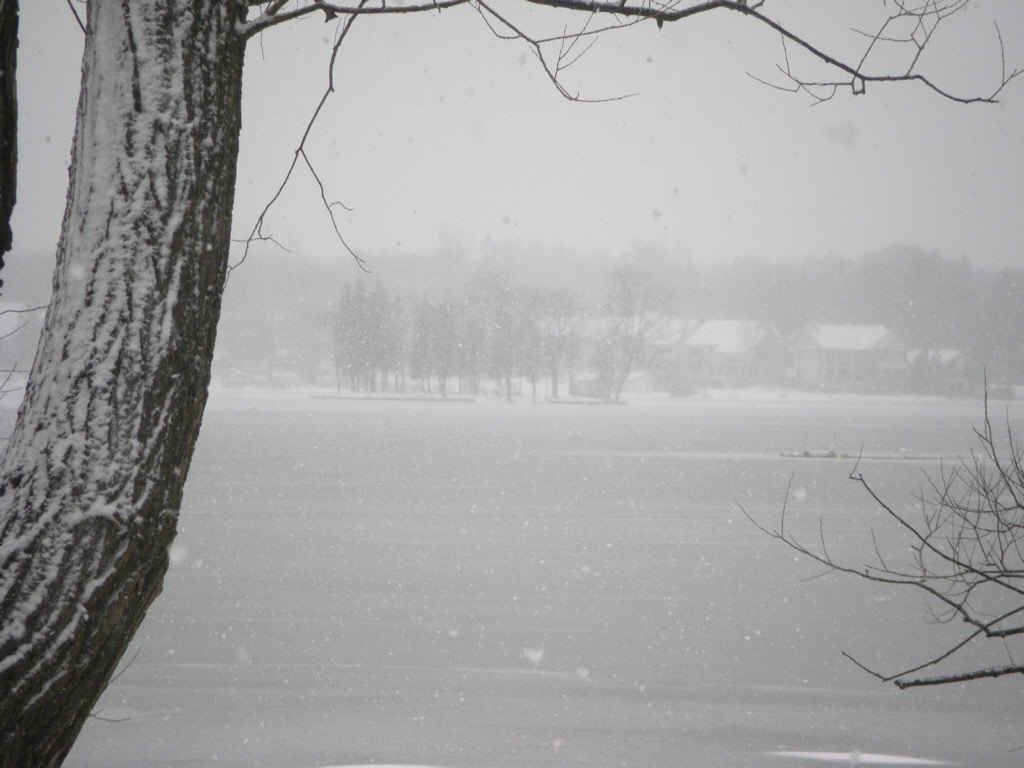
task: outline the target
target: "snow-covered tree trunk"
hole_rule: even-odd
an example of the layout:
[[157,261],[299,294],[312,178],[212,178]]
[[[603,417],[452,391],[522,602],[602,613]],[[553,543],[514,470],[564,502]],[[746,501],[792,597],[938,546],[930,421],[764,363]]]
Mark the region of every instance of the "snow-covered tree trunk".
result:
[[11,250],[13,238],[10,223],[15,201],[17,158],[17,112],[16,57],[18,36],[19,6],[17,0],[0,0],[0,270],[4,264],[4,255]]
[[202,416],[226,267],[240,125],[241,76],[244,42],[236,32],[246,4],[237,0],[92,0],[88,7],[88,27],[67,207],[58,252],[53,297],[23,403],[3,461],[0,517],[0,766],[23,768],[60,765],[155,596],[160,592],[185,481]]

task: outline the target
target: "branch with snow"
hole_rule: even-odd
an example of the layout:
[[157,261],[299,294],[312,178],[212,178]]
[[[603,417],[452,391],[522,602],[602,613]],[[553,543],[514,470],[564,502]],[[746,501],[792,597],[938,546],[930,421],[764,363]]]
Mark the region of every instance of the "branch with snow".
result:
[[[316,14],[324,14],[325,20],[358,15],[404,14],[441,11],[467,5],[476,10],[498,37],[524,41],[531,49],[560,94],[575,101],[581,99],[564,85],[560,76],[588,50],[590,44],[579,47],[579,41],[601,33],[624,29],[642,21],[654,21],[659,27],[716,11],[738,13],[779,35],[783,50],[783,61],[778,67],[785,84],[774,83],[758,76],[753,76],[770,87],[809,94],[816,103],[830,99],[843,87],[856,96],[866,93],[867,84],[918,83],[945,99],[961,103],[995,103],[1006,86],[1024,72],[1022,68],[1007,69],[1002,36],[995,27],[1002,65],[1000,81],[986,94],[956,94],[919,70],[920,59],[945,21],[966,8],[971,0],[923,0],[917,5],[897,0],[894,11],[882,17],[873,31],[852,30],[867,41],[857,61],[844,61],[805,35],[796,33],[786,21],[765,11],[766,1],[750,2],[743,0],[706,0],[686,2],[674,0],[521,0],[525,5],[584,14],[588,19],[574,31],[567,23],[559,34],[535,34],[514,18],[514,4],[505,3],[505,11],[489,0],[434,0],[408,3],[383,0],[365,0],[356,4],[311,0],[289,7],[284,0],[249,3],[262,11],[237,29],[242,36],[250,37],[280,24]],[[838,74],[835,78],[813,79],[801,75],[790,63],[789,49],[798,49]],[[904,68],[873,70],[877,52],[883,45],[894,46],[910,51],[909,63]],[[610,24],[593,26],[591,21],[601,15],[613,19]],[[544,49],[552,43],[558,51],[550,57]]]
[[[707,0],[696,2],[649,0],[522,0],[525,4],[583,16],[582,23],[562,23],[556,32],[534,32],[512,12],[521,5],[493,0],[431,0],[424,2],[361,0],[355,3],[340,3],[323,0],[248,2],[259,11],[252,19],[239,24],[236,31],[244,40],[287,22],[322,14],[326,22],[336,21],[339,26],[328,64],[328,83],[294,151],[294,156],[279,186],[257,218],[244,243],[244,253],[234,267],[245,261],[253,242],[266,241],[280,245],[264,228],[269,212],[284,191],[301,161],[318,188],[321,202],[341,247],[365,270],[365,263],[345,239],[335,214],[338,208],[349,210],[342,202],[329,200],[323,182],[306,149],[307,140],[326,103],[334,91],[334,69],[340,48],[357,16],[441,12],[461,6],[472,8],[496,38],[526,44],[559,95],[570,101],[601,102],[623,99],[629,94],[598,98],[586,97],[565,83],[566,72],[585,57],[602,34],[623,30],[645,21],[654,21],[659,27],[715,11],[739,13],[779,35],[782,43],[782,63],[777,66],[785,84],[773,83],[759,76],[750,76],[771,87],[809,95],[815,104],[829,100],[845,87],[854,95],[864,94],[868,84],[919,83],[946,99],[960,103],[995,102],[1004,88],[1024,71],[1019,68],[1007,71],[1004,46],[996,28],[1002,65],[1001,80],[988,95],[956,95],[917,70],[921,56],[943,22],[966,7],[970,0],[924,0],[919,6],[897,1],[895,11],[881,19],[874,33],[855,31],[867,41],[857,62],[847,63],[764,11],[765,1]],[[908,47],[912,52],[909,64],[899,71],[871,71],[875,51],[883,44]],[[801,75],[791,61],[790,49],[797,49],[839,75],[829,79],[811,79]],[[598,24],[600,17],[612,20]]]

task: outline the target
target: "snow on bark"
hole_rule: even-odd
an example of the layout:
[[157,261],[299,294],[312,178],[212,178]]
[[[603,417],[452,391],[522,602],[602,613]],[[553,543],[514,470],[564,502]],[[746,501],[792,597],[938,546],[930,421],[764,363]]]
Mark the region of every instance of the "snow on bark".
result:
[[17,109],[16,60],[19,20],[19,0],[0,0],[0,271],[4,265],[4,256],[13,246],[13,236],[10,223],[16,199],[17,157]]
[[69,191],[54,281],[54,293],[21,410],[3,461],[3,483],[0,487],[0,691],[0,766],[59,765],[160,587],[205,399],[227,259],[237,151],[243,43],[233,32],[244,13],[244,3],[221,0],[93,0],[88,7],[88,30]]

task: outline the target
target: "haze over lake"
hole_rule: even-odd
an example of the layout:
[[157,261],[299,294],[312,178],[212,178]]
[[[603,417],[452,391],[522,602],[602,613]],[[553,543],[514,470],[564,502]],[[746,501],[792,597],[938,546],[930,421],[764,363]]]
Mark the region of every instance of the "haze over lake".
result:
[[150,765],[292,768],[378,762],[452,766],[790,766],[803,761],[766,752],[863,750],[987,766],[1018,765],[1020,679],[901,693],[874,680],[839,655],[843,649],[887,672],[919,660],[961,630],[926,625],[920,597],[830,576],[762,535],[739,511],[738,501],[763,522],[775,524],[791,477],[790,524],[814,540],[819,518],[837,557],[870,557],[870,527],[885,542],[893,530],[848,476],[852,460],[785,458],[783,452],[821,449],[872,454],[860,467],[894,503],[909,505],[939,458],[968,454],[980,402],[853,397],[816,401],[647,400],[623,405],[386,402],[219,390],[214,393],[191,474],[166,586],[133,644],[138,654],[108,691],[66,763],[74,768]]

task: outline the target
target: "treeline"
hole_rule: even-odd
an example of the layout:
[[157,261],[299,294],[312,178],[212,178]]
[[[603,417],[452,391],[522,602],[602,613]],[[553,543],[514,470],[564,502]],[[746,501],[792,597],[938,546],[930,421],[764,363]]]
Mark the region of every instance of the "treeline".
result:
[[514,283],[506,272],[492,271],[477,274],[457,291],[443,297],[391,295],[380,282],[370,286],[363,282],[343,286],[334,312],[332,362],[337,387],[358,391],[406,391],[413,389],[448,396],[450,383],[457,387],[460,394],[478,394],[486,382],[503,395],[517,393],[525,380],[535,396],[539,380],[546,379],[552,396],[560,394],[559,371],[576,369],[586,323],[591,319],[581,297],[570,290]]
[[994,272],[974,269],[966,257],[951,261],[934,252],[911,248],[895,248],[856,259],[822,258],[777,265],[749,258],[709,272],[705,289],[690,294],[690,303],[702,317],[729,312],[738,318],[772,321],[784,336],[809,323],[881,324],[889,327],[909,348],[926,350],[957,349],[964,353],[979,377],[987,369],[990,381],[1024,383],[1024,270],[1005,268]]
[[935,253],[904,247],[859,258],[825,257],[782,263],[751,258],[703,268],[648,247],[614,261],[595,257],[591,267],[577,257],[570,269],[547,253],[543,264],[520,253],[514,262],[500,259],[410,262],[375,275],[331,274],[290,264],[287,271],[241,291],[242,300],[227,300],[221,340],[221,370],[274,371],[304,382],[329,370],[336,387],[359,391],[424,390],[449,395],[449,386],[476,393],[486,386],[507,393],[520,389],[533,393],[543,381],[547,394],[566,394],[568,382],[584,375],[601,379],[597,387],[614,396],[629,372],[649,364],[654,350],[691,321],[710,319],[758,320],[772,323],[786,339],[808,323],[883,324],[913,350],[959,349],[979,376],[986,370],[992,382],[1024,382],[1024,271],[1010,268],[994,272],[975,269],[967,258],[951,261]]

